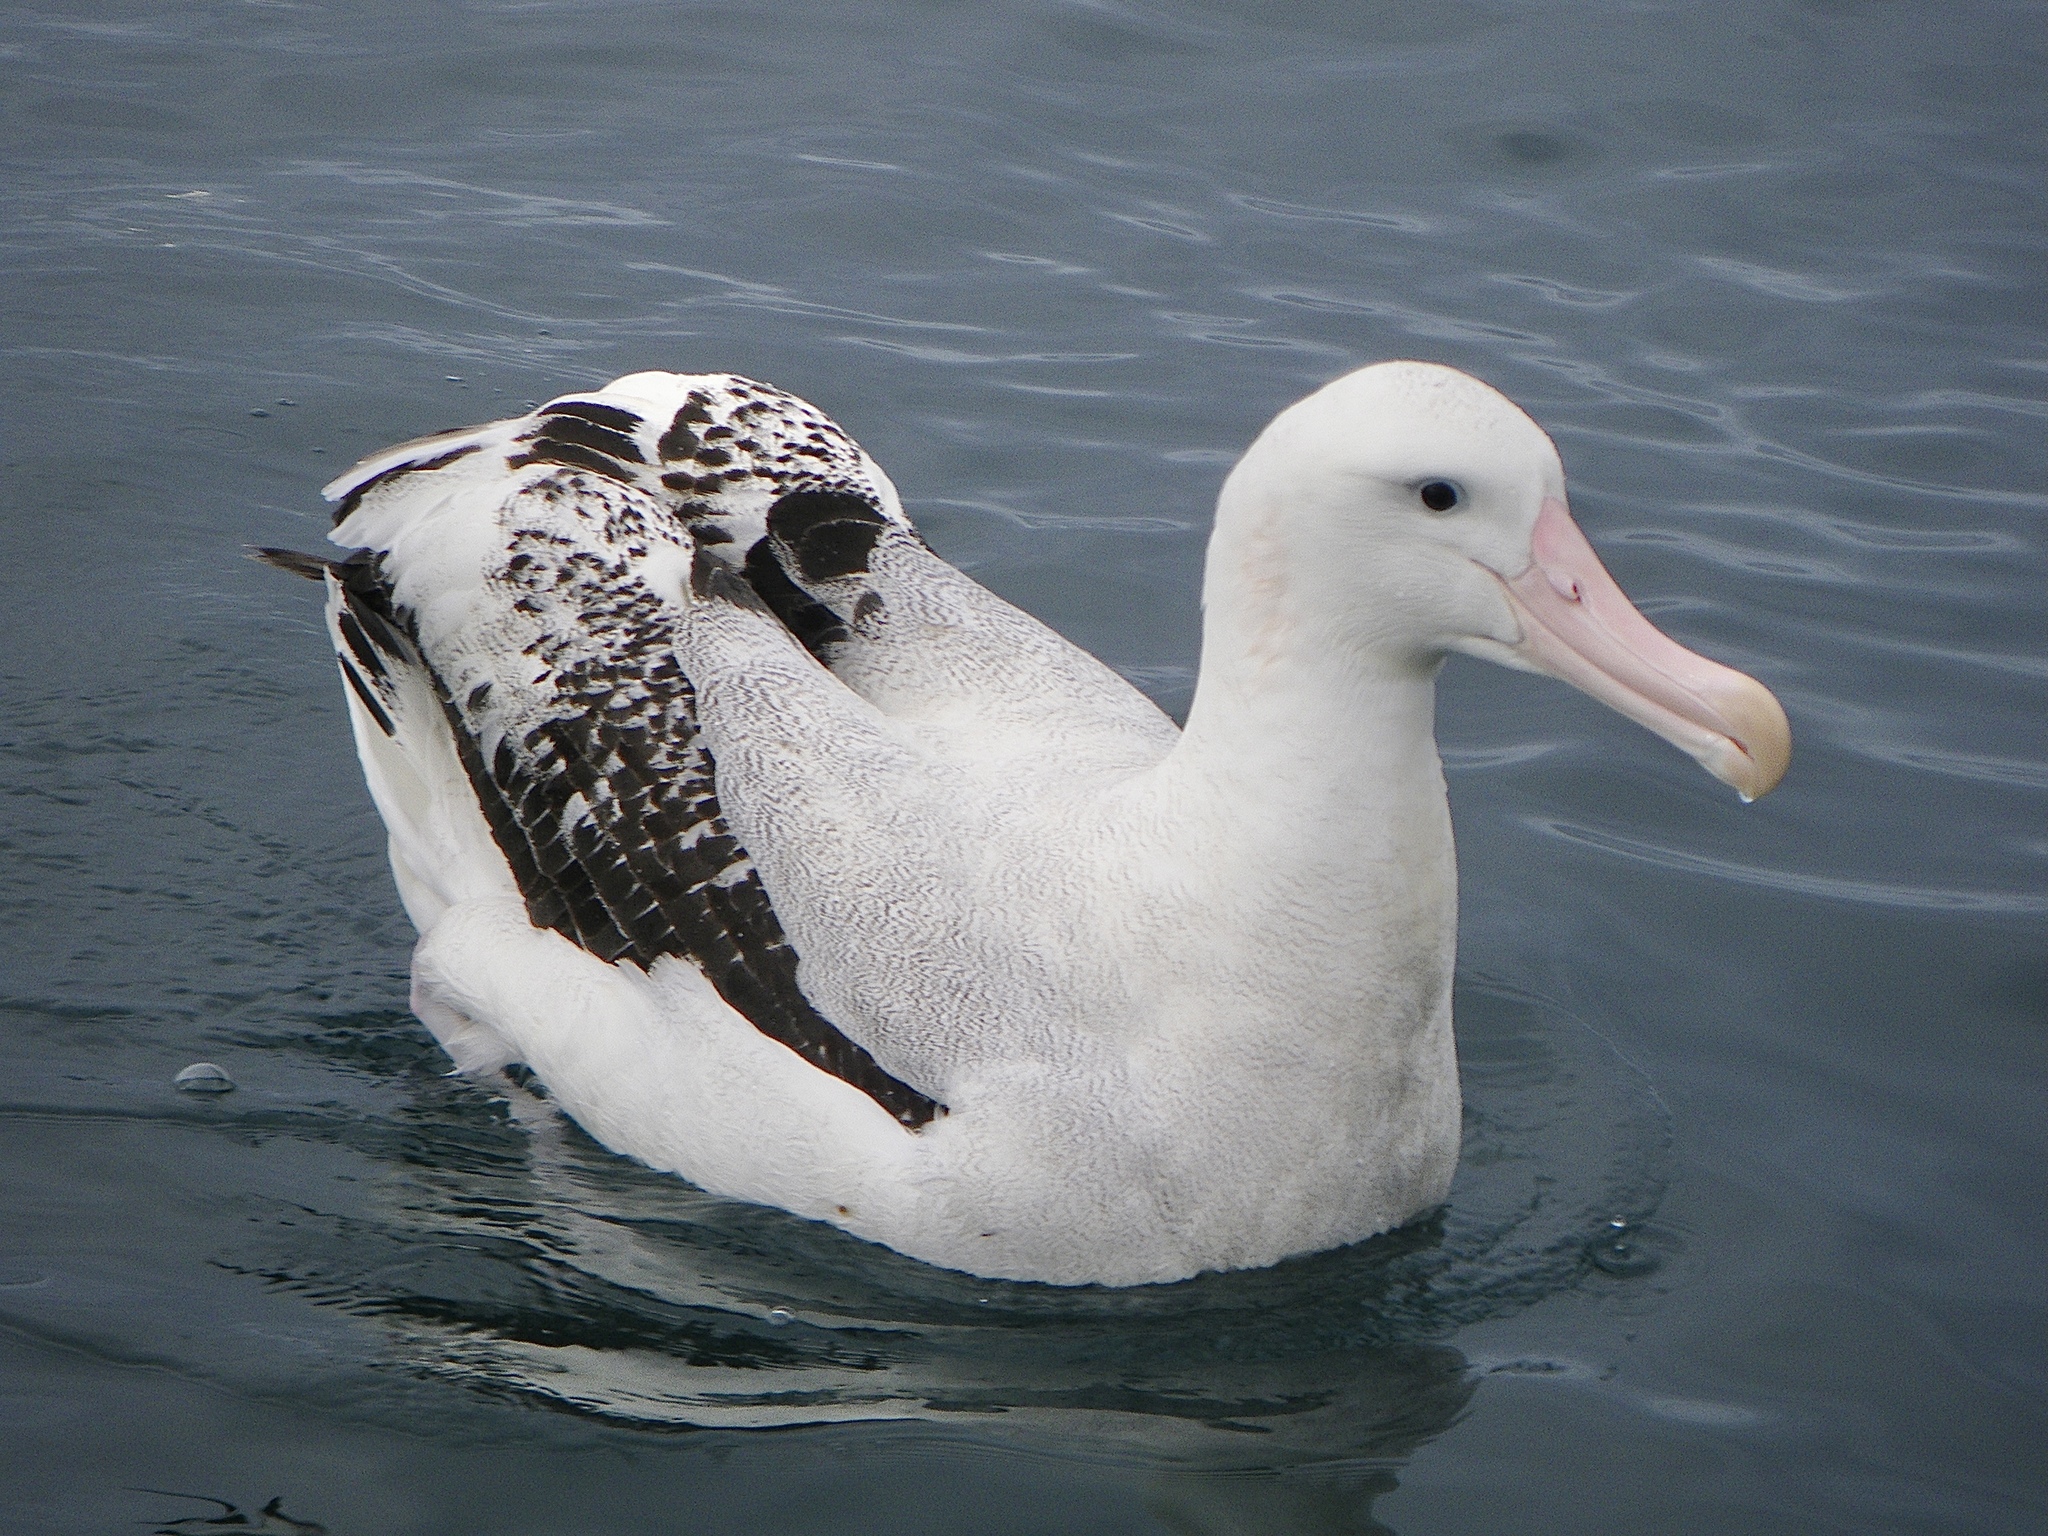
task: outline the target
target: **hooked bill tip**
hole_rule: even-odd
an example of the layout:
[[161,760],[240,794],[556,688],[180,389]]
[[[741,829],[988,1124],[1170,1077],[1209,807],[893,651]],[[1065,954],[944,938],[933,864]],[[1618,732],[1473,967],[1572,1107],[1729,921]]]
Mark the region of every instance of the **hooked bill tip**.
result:
[[1791,758],[1791,738],[1788,719],[1773,692],[1752,677],[1729,669],[1722,687],[1715,690],[1712,702],[1732,728],[1730,738],[1731,751],[1723,754],[1721,762],[1703,764],[1718,777],[1735,788],[1745,804],[1769,794],[1784,778]]

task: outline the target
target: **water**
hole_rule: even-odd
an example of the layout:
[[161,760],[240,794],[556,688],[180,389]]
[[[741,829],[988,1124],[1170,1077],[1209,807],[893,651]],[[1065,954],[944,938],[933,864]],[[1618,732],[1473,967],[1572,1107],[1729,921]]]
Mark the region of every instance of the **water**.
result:
[[[2035,1531],[2044,1520],[2043,1041],[2048,804],[2041,6],[1741,5],[492,4],[47,6],[7,14],[0,224],[9,269],[0,455],[9,556],[0,614],[0,1212],[0,1494],[10,1532],[152,1529],[221,1513],[171,1489],[348,1533],[829,1532]],[[1787,785],[1746,809],[1666,747],[1560,686],[1453,661],[1441,711],[1465,883],[1459,1007],[1472,1131],[1443,1219],[1351,1251],[1146,1292],[1063,1292],[971,1281],[623,1165],[533,1099],[455,1081],[404,1008],[407,944],[308,590],[240,559],[244,545],[316,543],[319,484],[362,451],[647,366],[752,372],[817,400],[877,454],[937,549],[1181,707],[1190,693],[1205,517],[1222,469],[1273,410],[1352,364],[1399,354],[1450,361],[1499,384],[1557,436],[1583,526],[1656,621],[1777,690],[1798,740]],[[174,1076],[216,1062],[236,1092],[181,1094]]]

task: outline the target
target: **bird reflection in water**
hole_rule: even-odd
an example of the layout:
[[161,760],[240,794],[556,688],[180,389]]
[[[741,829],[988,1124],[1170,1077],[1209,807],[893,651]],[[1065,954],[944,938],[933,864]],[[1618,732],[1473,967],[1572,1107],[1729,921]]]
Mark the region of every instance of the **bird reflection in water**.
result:
[[165,1519],[153,1525],[152,1536],[195,1536],[208,1532],[234,1533],[238,1536],[325,1536],[326,1526],[296,1519],[282,1512],[282,1496],[275,1497],[252,1515],[229,1501],[210,1496],[154,1489],[138,1489],[130,1491],[163,1497],[185,1499],[217,1506],[222,1513],[212,1516],[197,1514]]
[[396,1114],[327,1124],[378,1170],[366,1209],[323,1216],[296,1206],[268,1252],[231,1265],[382,1325],[389,1367],[491,1397],[547,1405],[625,1429],[744,1429],[910,1421],[944,1428],[949,1442],[1127,1473],[1170,1529],[1193,1532],[1377,1532],[1373,1508],[1413,1452],[1458,1423],[1481,1378],[1451,1341],[1459,1329],[1579,1284],[1610,1220],[1649,1216],[1661,1191],[1669,1128],[1653,1093],[1584,1025],[1538,999],[1473,982],[1458,997],[1468,1087],[1464,1163],[1450,1203],[1425,1220],[1347,1249],[1171,1285],[1115,1289],[997,1283],[929,1266],[781,1212],[713,1197],[605,1152],[529,1085],[452,1080],[407,1019],[345,1020],[295,1047],[339,1055],[407,1093]]

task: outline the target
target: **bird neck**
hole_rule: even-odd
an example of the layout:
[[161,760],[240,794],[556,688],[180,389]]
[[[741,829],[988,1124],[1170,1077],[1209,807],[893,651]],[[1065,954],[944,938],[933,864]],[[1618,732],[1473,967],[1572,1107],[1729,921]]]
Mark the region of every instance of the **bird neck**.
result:
[[1361,628],[1332,606],[1328,573],[1303,560],[1290,535],[1292,527],[1254,477],[1239,473],[1224,490],[1205,571],[1203,648],[1197,689],[1181,741],[1172,755],[1178,778],[1216,787],[1232,805],[1286,822],[1305,838],[1303,857],[1353,860],[1417,855],[1416,838],[1448,840],[1447,809],[1434,736],[1434,687],[1440,660],[1376,651],[1360,642]]
[[1394,870],[1431,866],[1448,847],[1449,827],[1444,785],[1434,737],[1435,667],[1379,666],[1316,647],[1313,635],[1262,647],[1233,616],[1211,607],[1206,626],[1201,672],[1185,730],[1163,768],[1195,805],[1208,801],[1207,835],[1226,844],[1239,835],[1250,838],[1269,860],[1284,848],[1304,872],[1380,869],[1370,877],[1383,893]]
[[[1158,946],[1179,979],[1169,989],[1176,1038],[1234,1042],[1285,1039],[1299,1060],[1325,1063],[1335,1094],[1369,1094],[1350,1077],[1427,1063],[1432,1084],[1448,1062],[1449,995],[1457,922],[1455,857],[1446,792],[1433,735],[1435,665],[1382,664],[1326,643],[1311,623],[1278,623],[1256,604],[1235,603],[1209,583],[1202,670],[1183,736],[1151,776],[1147,841],[1155,855]],[[1382,1044],[1361,1057],[1356,1044],[1368,1035]]]

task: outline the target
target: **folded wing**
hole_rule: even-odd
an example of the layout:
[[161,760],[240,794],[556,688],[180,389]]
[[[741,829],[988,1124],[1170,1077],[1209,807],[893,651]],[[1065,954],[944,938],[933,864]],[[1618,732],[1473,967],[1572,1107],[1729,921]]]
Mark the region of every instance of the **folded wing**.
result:
[[[497,872],[473,870],[481,838],[463,836],[459,823],[478,814],[531,919],[606,961],[650,968],[666,956],[692,962],[756,1028],[873,1098],[905,1125],[922,1126],[943,1110],[928,1096],[891,1076],[811,1005],[797,984],[797,962],[752,860],[732,835],[719,808],[715,765],[696,726],[693,688],[674,656],[690,564],[697,547],[741,549],[763,524],[776,479],[823,484],[857,466],[859,449],[744,381],[666,380],[673,402],[617,394],[553,402],[528,418],[424,440],[371,459],[328,489],[341,505],[334,537],[355,551],[339,561],[273,554],[273,562],[328,580],[330,624],[371,783],[392,835],[394,864],[421,925]],[[766,420],[787,463],[753,495],[712,497],[734,465],[712,433],[725,423]]]

